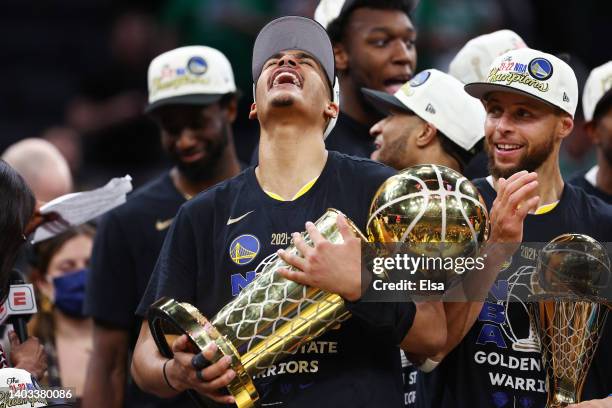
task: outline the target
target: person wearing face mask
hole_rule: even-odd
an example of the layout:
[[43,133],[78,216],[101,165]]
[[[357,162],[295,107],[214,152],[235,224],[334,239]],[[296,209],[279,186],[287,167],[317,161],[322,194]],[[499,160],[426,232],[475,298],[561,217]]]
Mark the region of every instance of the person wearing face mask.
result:
[[95,232],[91,226],[83,225],[71,229],[53,238],[35,245],[31,262],[31,279],[34,284],[39,313],[34,316],[30,325],[31,333],[41,340],[48,357],[48,375],[43,381],[50,387],[72,387],[76,388],[77,406],[83,391],[84,381],[90,354],[92,349],[92,336],[93,326],[92,319],[83,315],[83,305],[89,261]]

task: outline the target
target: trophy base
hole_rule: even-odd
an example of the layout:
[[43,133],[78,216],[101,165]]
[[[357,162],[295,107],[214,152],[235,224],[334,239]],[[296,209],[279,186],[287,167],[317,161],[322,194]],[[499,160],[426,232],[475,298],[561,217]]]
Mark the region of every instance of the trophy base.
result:
[[150,329],[161,354],[169,358],[173,356],[171,345],[176,338],[184,334],[189,338],[194,353],[199,353],[212,343],[216,343],[218,350],[211,363],[215,363],[225,356],[231,356],[231,368],[237,374],[227,387],[230,394],[234,397],[238,408],[259,407],[259,396],[251,378],[243,366],[239,354],[232,344],[194,307],[187,303],[179,303],[172,299],[162,298],[155,302],[150,308],[148,317]]
[[549,394],[548,400],[545,408],[564,408],[570,405],[580,403],[580,400],[575,392],[568,392],[564,390],[558,390],[556,392]]
[[554,402],[550,402],[544,407],[547,408],[564,408],[576,402],[566,403],[568,402],[560,402],[556,401]]

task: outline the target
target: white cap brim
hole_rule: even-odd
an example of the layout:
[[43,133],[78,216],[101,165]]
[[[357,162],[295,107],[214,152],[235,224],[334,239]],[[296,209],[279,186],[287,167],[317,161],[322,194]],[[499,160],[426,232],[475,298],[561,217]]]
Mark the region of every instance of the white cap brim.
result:
[[551,107],[561,109],[548,101],[528,92],[510,86],[499,84],[495,84],[484,82],[475,82],[464,85],[464,88],[467,93],[473,97],[481,100],[485,99],[486,95],[495,92],[507,92],[527,96],[541,101]]
[[149,104],[145,108],[145,113],[150,113],[154,110],[163,106],[174,105],[187,105],[206,106],[217,102],[226,94],[189,94],[187,95],[181,95],[173,97],[165,98]]

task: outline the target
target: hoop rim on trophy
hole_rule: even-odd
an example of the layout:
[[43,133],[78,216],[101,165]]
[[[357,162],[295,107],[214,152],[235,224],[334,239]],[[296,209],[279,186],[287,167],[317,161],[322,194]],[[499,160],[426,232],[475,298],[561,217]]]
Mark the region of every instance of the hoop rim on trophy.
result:
[[[170,344],[169,345],[163,325],[170,325],[178,332],[186,335],[193,346],[201,352],[210,344],[214,342],[217,346],[220,355],[214,362],[225,356],[231,356],[231,369],[235,371],[236,375],[227,388],[235,399],[238,407],[252,407],[257,406],[259,395],[251,378],[241,363],[237,350],[209,322],[195,307],[187,303],[181,303],[164,296],[151,305],[148,314],[149,327],[158,348],[163,356],[169,358],[173,357]],[[200,398],[195,392],[190,392],[193,399],[202,406]]]

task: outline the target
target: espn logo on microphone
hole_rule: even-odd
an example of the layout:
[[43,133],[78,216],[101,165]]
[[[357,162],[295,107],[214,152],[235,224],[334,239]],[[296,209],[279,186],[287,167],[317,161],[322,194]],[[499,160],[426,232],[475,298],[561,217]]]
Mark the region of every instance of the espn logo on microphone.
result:
[[19,285],[11,285],[8,299],[4,306],[7,306],[10,311],[15,312],[32,314],[37,312],[34,293],[33,284],[21,284]]
[[0,306],[0,325],[9,316],[14,315],[31,314],[35,314],[37,311],[33,286],[32,284],[18,284],[16,285],[11,285],[9,295],[5,303]]

